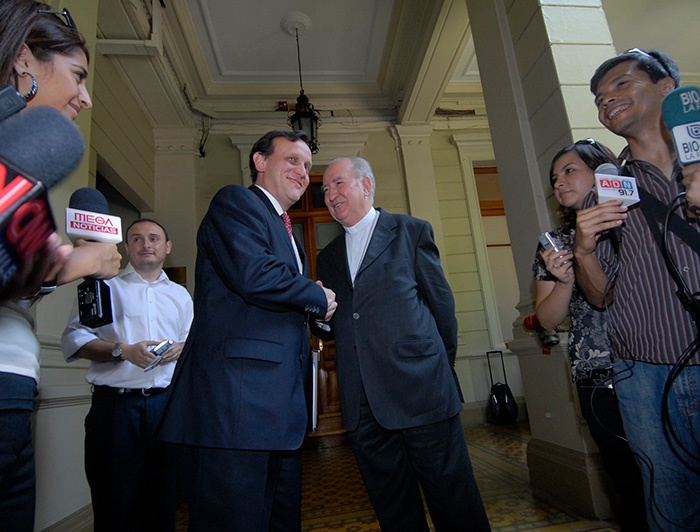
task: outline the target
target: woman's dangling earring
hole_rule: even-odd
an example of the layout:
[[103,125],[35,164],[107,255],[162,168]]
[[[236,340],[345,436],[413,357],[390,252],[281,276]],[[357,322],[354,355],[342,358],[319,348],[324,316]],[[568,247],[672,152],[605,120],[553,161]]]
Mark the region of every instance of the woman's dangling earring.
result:
[[35,77],[31,73],[24,71],[21,76],[28,75],[32,78],[32,86],[30,90],[25,94],[20,96],[24,101],[28,101],[32,99],[36,95],[38,86],[37,87],[37,82]]

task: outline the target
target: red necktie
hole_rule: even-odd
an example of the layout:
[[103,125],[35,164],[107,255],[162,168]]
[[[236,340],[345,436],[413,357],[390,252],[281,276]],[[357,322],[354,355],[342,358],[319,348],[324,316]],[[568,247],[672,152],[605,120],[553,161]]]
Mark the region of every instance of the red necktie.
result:
[[285,212],[284,211],[281,215],[290,238],[294,242],[293,235],[291,221],[289,215]]

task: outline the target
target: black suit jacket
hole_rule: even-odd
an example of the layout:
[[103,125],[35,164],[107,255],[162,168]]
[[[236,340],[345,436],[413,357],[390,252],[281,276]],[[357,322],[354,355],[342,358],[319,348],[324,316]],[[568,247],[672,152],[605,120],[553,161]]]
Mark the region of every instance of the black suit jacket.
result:
[[[457,345],[458,326],[454,310],[454,299],[441,267],[431,227],[428,222],[404,215],[395,215],[379,209],[379,217],[369,245],[356,276],[353,288],[348,268],[345,233],[337,237],[320,252],[317,263],[318,277],[325,286],[335,291],[338,307],[330,325],[336,341],[336,361],[344,426],[348,430],[354,430],[359,425],[360,401],[363,385],[371,409],[378,422],[386,429],[401,429],[441,421],[461,411],[461,393],[454,368]],[[329,336],[313,327],[321,338]]]
[[[307,421],[304,385],[310,350],[307,334],[307,314],[323,318],[327,305],[325,294],[321,288],[299,271],[292,245],[283,222],[263,192],[253,185],[250,189],[231,185],[223,188],[216,194],[198,231],[198,249],[194,303],[194,319],[189,336],[175,371],[159,433],[160,439],[187,445],[218,448],[260,450],[293,450],[299,448],[305,436]],[[306,261],[302,245],[297,244],[306,270]]]

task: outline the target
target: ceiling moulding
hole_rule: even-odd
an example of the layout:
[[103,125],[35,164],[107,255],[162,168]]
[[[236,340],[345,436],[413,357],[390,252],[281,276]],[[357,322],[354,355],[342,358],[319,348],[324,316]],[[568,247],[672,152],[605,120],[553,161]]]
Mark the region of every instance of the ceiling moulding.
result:
[[[98,36],[97,47],[100,52],[100,42],[138,43],[145,42],[138,39],[155,29],[164,43],[162,55],[132,54],[129,49],[127,54],[115,53],[119,50],[107,43],[107,52],[111,55],[104,55],[105,59],[111,62],[153,126],[191,126],[199,123],[199,118],[188,108],[186,100],[182,93],[183,83],[179,79],[174,59],[179,66],[181,59],[174,44],[175,40],[163,17],[167,17],[168,12],[163,10],[157,2],[149,6],[155,12],[152,18],[144,3],[128,0],[116,0],[101,3],[98,24]],[[107,36],[120,36],[120,39],[108,39]]]
[[[262,131],[277,129],[288,129],[285,116],[285,120],[268,118],[227,120],[212,121],[210,135],[251,135],[259,137]],[[384,119],[378,117],[370,119],[349,121],[334,121],[328,122],[325,118],[323,128],[319,130],[319,141],[322,151],[325,147],[327,138],[332,135],[361,134],[368,134],[369,132],[380,131],[393,127],[396,123],[396,119]]]
[[96,44],[98,51],[104,55],[132,55],[163,56],[163,28],[162,7],[158,4],[158,0],[152,0],[151,9],[151,32],[150,39],[146,40],[118,39],[102,39],[98,38]]
[[[396,125],[396,114],[391,115],[353,116],[336,117],[322,116],[323,122],[323,128],[319,130],[319,139],[327,132],[378,130]],[[266,128],[281,129],[288,129],[286,114],[277,114],[270,113],[264,114],[240,116],[234,118],[216,119],[211,122],[211,133],[228,133],[239,128],[253,127],[258,130]]]
[[465,2],[446,0],[432,28],[432,34],[422,53],[422,60],[417,71],[409,80],[405,87],[405,93],[399,113],[399,119],[402,124],[422,124],[430,121],[432,114],[458,65],[471,38],[471,31]]
[[[277,95],[272,95],[268,97],[245,97],[235,100],[223,99],[198,99],[190,101],[193,107],[203,112],[207,111],[214,116],[219,114],[249,112],[278,112],[278,102],[286,102],[289,109],[295,104],[295,96],[288,98],[282,99]],[[378,111],[394,111],[397,107],[395,103],[384,98],[361,98],[355,97],[341,98],[336,95],[332,98],[320,99],[316,108],[324,114],[330,114],[334,112],[345,110],[356,110],[362,112],[367,110]]]

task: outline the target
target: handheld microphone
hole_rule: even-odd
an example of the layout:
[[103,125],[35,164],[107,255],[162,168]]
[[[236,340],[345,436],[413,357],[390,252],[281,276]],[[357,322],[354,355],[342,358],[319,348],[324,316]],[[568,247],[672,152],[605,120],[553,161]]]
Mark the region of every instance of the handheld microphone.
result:
[[103,194],[92,188],[86,187],[76,190],[70,197],[69,206],[66,210],[66,233],[73,243],[78,239],[82,239],[99,242],[117,244],[122,242],[121,221],[120,217],[110,215],[106,199]]
[[48,201],[47,190],[70,173],[80,161],[84,149],[82,136],[78,128],[59,111],[48,107],[37,107],[14,115],[0,121],[0,286],[7,286],[23,262],[38,251],[56,227]]
[[685,165],[700,162],[700,89],[696,86],[685,86],[672,90],[664,99],[662,105],[662,113],[664,121],[672,134],[679,163]]
[[619,175],[619,170],[614,164],[608,163],[603,163],[597,167],[595,171],[596,191],[599,203],[611,200],[622,200],[624,206],[630,206],[640,201],[638,187],[634,177],[623,176]]
[[[106,199],[103,194],[95,189],[86,187],[77,190],[71,195],[69,206],[66,210],[66,233],[73,242],[80,238],[92,241],[115,244],[122,241],[121,232],[121,219],[116,216],[110,216]],[[91,328],[95,328],[112,323],[113,319],[111,301],[111,292],[109,287],[103,280],[89,277],[78,286],[78,310],[80,323]]]

